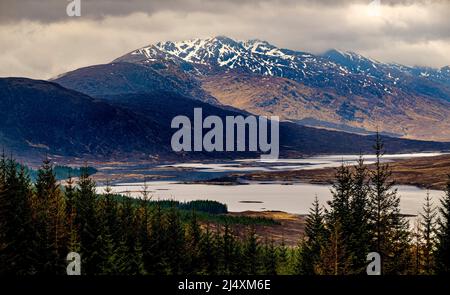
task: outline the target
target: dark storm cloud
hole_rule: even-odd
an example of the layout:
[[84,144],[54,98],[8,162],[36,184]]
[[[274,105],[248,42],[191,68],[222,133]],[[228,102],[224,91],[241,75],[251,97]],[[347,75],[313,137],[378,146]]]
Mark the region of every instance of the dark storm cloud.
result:
[[[122,0],[81,0],[82,14],[82,18],[101,19],[108,16],[122,16],[138,12],[145,13],[150,15],[157,12],[165,10],[191,12],[195,11],[218,12],[222,12],[225,10],[236,9],[240,6],[247,5],[255,5],[265,1],[259,0],[155,0],[130,0],[126,1]],[[40,1],[32,0],[1,0],[0,5],[0,21],[34,20],[44,22],[52,22],[66,20],[66,7],[70,1],[68,0],[44,0]],[[289,4],[290,0],[277,0],[282,5]]]
[[[335,7],[343,6],[356,3],[370,3],[372,0],[261,0],[80,0],[82,7],[82,15],[84,18],[101,19],[108,16],[121,16],[139,12],[145,13],[150,15],[157,12],[166,10],[190,12],[199,11],[217,13],[222,13],[226,11],[238,10],[243,6],[257,6],[267,2],[277,5],[300,5]],[[44,22],[53,22],[66,20],[66,7],[71,0],[0,0],[0,22],[10,22],[22,20],[32,20]],[[441,2],[446,2],[447,0],[379,0],[384,5],[412,5],[420,3]]]
[[81,0],[81,17],[67,17],[66,11],[67,0],[0,0],[0,76],[26,76],[36,78],[48,78],[69,70],[88,65],[108,62],[121,55],[148,44],[168,40],[177,40],[224,35],[237,39],[263,39],[281,47],[317,53],[333,48],[354,51],[381,61],[438,67],[450,64],[450,18],[450,0],[433,1],[417,0],[381,0],[379,9],[370,4],[372,0],[210,0],[165,0],[157,1],[131,0],[127,1],[111,0]]

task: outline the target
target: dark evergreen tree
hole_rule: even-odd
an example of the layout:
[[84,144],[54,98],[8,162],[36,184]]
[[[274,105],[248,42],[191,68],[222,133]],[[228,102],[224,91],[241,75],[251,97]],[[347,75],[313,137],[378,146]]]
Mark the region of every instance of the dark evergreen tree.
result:
[[269,240],[271,241],[265,241],[264,246],[262,252],[262,269],[260,274],[269,275],[275,275],[277,274],[278,266],[278,257],[277,248],[275,247],[273,239]]
[[[98,197],[98,201],[95,207],[95,218],[97,227],[94,231],[95,235],[95,239],[90,254],[90,258],[98,264],[91,268],[91,272],[97,274],[124,274],[123,269],[119,269],[118,262],[123,256],[118,257],[119,239],[115,240],[109,227],[107,209],[106,196],[104,195]],[[127,262],[127,256],[122,260]],[[119,219],[119,216],[115,215],[115,219]],[[122,251],[126,253],[126,249]]]
[[422,222],[421,218],[417,216],[417,218],[414,222],[414,227],[411,233],[412,243],[411,247],[412,249],[412,263],[411,261],[412,268],[408,274],[412,274],[417,275],[423,273],[423,248],[424,248],[422,236],[423,235]]
[[285,243],[285,239],[284,236],[282,236],[280,245],[276,248],[277,256],[278,260],[277,265],[277,273],[285,275],[289,273],[291,265],[289,265],[289,262],[288,249]]
[[77,214],[76,217],[76,222],[79,228],[80,252],[83,267],[82,268],[82,274],[95,274],[98,270],[97,265],[101,265],[103,259],[95,249],[95,244],[99,233],[99,229],[97,223],[97,202],[96,185],[88,173],[87,167],[83,167],[81,170],[81,174],[78,186],[77,196],[75,204]]
[[122,198],[120,206],[119,214],[119,218],[120,226],[116,236],[115,240],[123,240],[126,242],[126,246],[130,253],[134,251],[136,241],[138,241],[139,237],[137,229],[138,229],[139,225],[138,226],[139,221],[136,217],[135,210],[130,196]]
[[37,251],[35,233],[32,222],[31,195],[31,188],[29,180],[23,167],[20,168],[20,173],[17,169],[18,165],[13,159],[6,159],[4,152],[0,160],[0,274],[34,274],[37,270]]
[[219,253],[218,246],[220,243],[219,239],[213,236],[210,230],[210,225],[208,224],[204,232],[201,236],[200,245],[199,244],[200,252],[200,258],[201,264],[200,262],[201,267],[200,274],[207,274],[214,275],[218,274]]
[[445,189],[445,194],[441,202],[441,206],[439,209],[440,217],[438,223],[437,239],[436,260],[436,272],[439,274],[450,274],[450,176],[449,174]]
[[70,173],[69,174],[69,178],[68,178],[64,187],[64,190],[66,202],[66,215],[69,216],[73,214],[75,214],[75,210],[76,192],[75,182]]
[[433,257],[436,243],[435,239],[436,229],[436,210],[433,205],[431,195],[427,192],[423,208],[423,212],[421,214],[422,220],[421,227],[422,225],[421,237],[420,237],[423,241],[423,274],[432,274],[434,267],[434,261]]
[[177,275],[182,274],[185,268],[185,261],[186,250],[185,239],[185,235],[183,227],[181,223],[179,212],[175,207],[171,207],[169,211],[167,221],[167,241],[166,248],[167,246],[168,269],[169,274]]
[[199,273],[201,269],[200,260],[200,248],[201,234],[201,230],[195,210],[192,210],[191,216],[187,225],[186,236],[186,245],[188,264],[188,274],[195,274]]
[[294,266],[296,274],[309,275],[315,274],[317,265],[320,261],[321,252],[322,246],[326,238],[326,231],[324,221],[323,212],[320,206],[317,196],[316,196],[312,207],[306,220],[305,233],[305,239],[300,242],[299,249],[297,257],[297,261]]
[[349,245],[353,235],[351,207],[350,206],[354,192],[353,178],[350,169],[342,163],[336,172],[335,177],[336,180],[332,187],[332,200],[328,202],[330,210],[326,212],[326,223],[330,233],[328,243],[323,243],[321,253],[322,260],[324,260],[324,253],[328,254],[332,254],[327,263],[322,263],[322,272],[329,274],[346,274],[349,270],[348,262],[351,260],[351,254],[349,250]]
[[[122,255],[124,251],[127,255],[126,249],[124,250],[119,243],[115,243],[109,233],[107,228],[97,230],[97,235],[93,245],[93,248],[89,255],[94,262],[95,260],[98,264],[90,267],[91,274],[112,275],[125,274],[126,268],[122,266],[122,262],[127,260],[128,257],[123,257]],[[106,225],[104,222],[99,222],[98,227]]]
[[116,244],[114,250],[114,254],[110,257],[112,257],[112,265],[113,273],[117,275],[118,274],[120,275],[131,274],[133,265],[132,260],[132,252],[130,252],[126,239],[120,239]]
[[147,268],[146,261],[150,261],[149,255],[150,256],[153,254],[149,251],[150,247],[150,218],[149,199],[139,199],[139,207],[136,211],[137,225],[137,241],[140,245],[136,245],[136,248],[140,248],[141,252],[138,258],[140,264],[139,268],[143,267],[140,272],[142,274],[147,274]]
[[79,229],[76,222],[76,206],[77,196],[76,183],[69,173],[69,177],[64,187],[64,191],[66,202],[66,209],[68,237],[68,251],[73,252],[80,253],[80,241],[78,233]]
[[37,202],[39,207],[39,213],[46,217],[41,219],[42,223],[39,232],[42,249],[48,255],[41,255],[41,262],[43,266],[42,272],[57,274],[64,273],[66,265],[65,258],[68,252],[68,244],[66,206],[65,198],[57,182],[53,166],[50,160],[46,159],[38,172],[36,183]]
[[326,214],[327,222],[333,223],[336,222],[340,222],[342,226],[342,231],[346,239],[350,234],[351,219],[350,210],[350,204],[353,193],[353,181],[352,174],[349,168],[342,163],[335,173],[335,178],[336,180],[332,186],[331,192],[332,194],[332,200],[328,202],[330,209]]
[[317,264],[317,268],[316,273],[323,275],[344,275],[349,273],[350,262],[350,258],[347,251],[345,241],[343,237],[343,232],[342,227],[339,221],[333,223],[328,225],[329,232],[326,239],[321,248],[320,260]]
[[142,243],[138,240],[137,240],[133,250],[131,253],[130,268],[130,273],[128,274],[135,275],[146,275],[147,273],[145,269],[144,262],[143,252],[141,244]]
[[369,209],[368,197],[370,188],[368,181],[368,173],[367,168],[364,163],[364,159],[360,156],[354,171],[353,178],[353,190],[350,202],[350,223],[349,238],[346,245],[351,258],[351,273],[356,274],[364,274],[366,270],[366,259],[367,255],[370,251],[371,237],[369,219],[370,214]]
[[240,268],[238,264],[242,264],[242,261],[239,261],[239,257],[238,255],[240,250],[238,246],[235,238],[229,224],[227,222],[224,226],[222,238],[221,236],[220,241],[220,258],[219,263],[220,265],[219,274],[228,275],[242,272],[242,268]]
[[410,260],[409,253],[409,226],[405,217],[400,214],[400,199],[397,194],[397,190],[393,188],[394,182],[390,180],[392,174],[388,163],[382,163],[382,157],[384,154],[384,145],[378,132],[374,147],[376,155],[375,168],[370,174],[371,188],[369,200],[371,214],[369,219],[372,229],[372,251],[378,252],[381,256],[382,274],[405,273],[409,266],[408,264]]
[[165,228],[165,222],[163,213],[161,207],[158,203],[153,210],[150,222],[150,230],[149,245],[147,249],[144,249],[144,261],[145,269],[151,274],[167,274],[166,241],[167,240]]
[[259,273],[260,267],[260,247],[259,243],[254,226],[251,226],[248,230],[243,249],[243,274],[250,275],[255,275]]
[[132,217],[128,215],[131,214],[129,201],[125,204],[127,212],[120,212],[119,207],[119,202],[114,199],[114,195],[108,179],[106,182],[106,187],[101,199],[101,204],[103,208],[103,212],[108,232],[107,232],[111,237],[113,241],[118,241],[122,238],[124,234],[128,236],[129,232],[127,226],[121,221],[122,217],[128,226],[130,226]]

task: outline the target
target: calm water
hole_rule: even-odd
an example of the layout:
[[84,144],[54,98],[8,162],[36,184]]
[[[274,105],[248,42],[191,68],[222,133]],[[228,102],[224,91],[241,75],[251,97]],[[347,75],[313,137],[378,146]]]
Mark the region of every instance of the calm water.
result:
[[[316,194],[322,204],[331,199],[330,186],[325,185],[301,184],[284,185],[278,183],[239,185],[228,186],[228,185],[185,184],[165,182],[151,182],[148,187],[154,199],[170,199],[182,201],[187,201],[201,199],[205,199],[218,201],[227,204],[230,211],[239,211],[252,210],[256,211],[269,210],[279,210],[292,213],[303,214],[307,213]],[[421,209],[426,191],[413,186],[398,186],[398,192],[401,197],[401,203],[402,213],[415,214]],[[142,190],[143,183],[135,183],[133,184],[124,184],[115,186],[113,191],[139,197]],[[436,200],[442,196],[444,192],[431,190],[430,194]],[[259,203],[242,203],[242,201],[253,201]]]
[[[221,185],[187,184],[171,181],[155,181],[147,183],[153,199],[170,199],[184,201],[203,199],[213,200],[227,204],[230,211],[239,211],[252,210],[256,211],[269,210],[278,210],[300,214],[306,214],[315,196],[319,198],[320,202],[325,205],[327,200],[331,200],[330,186],[298,183],[289,184],[273,182],[263,183],[252,182],[247,185]],[[340,156],[326,156],[303,159],[287,159],[269,163],[265,163],[258,160],[241,160],[228,163],[212,164],[182,163],[175,165],[159,167],[166,170],[172,168],[188,168],[193,170],[178,175],[177,180],[182,181],[191,177],[184,178],[183,174],[187,175],[195,173],[205,174],[200,179],[205,179],[232,172],[242,172],[307,169],[339,166],[344,161],[348,164],[353,164],[358,157],[354,155]],[[401,197],[401,203],[402,213],[409,214],[417,214],[421,210],[426,193],[426,190],[411,186],[397,186],[398,192]],[[139,197],[144,183],[120,183],[113,186],[113,190],[118,193],[130,194],[135,197]],[[437,153],[423,153],[419,154],[386,155],[384,160],[430,156],[437,156]],[[430,190],[430,194],[437,204],[437,199],[442,197],[443,191]],[[373,157],[365,155],[366,163],[373,163]],[[103,191],[104,187],[99,187],[99,192]]]

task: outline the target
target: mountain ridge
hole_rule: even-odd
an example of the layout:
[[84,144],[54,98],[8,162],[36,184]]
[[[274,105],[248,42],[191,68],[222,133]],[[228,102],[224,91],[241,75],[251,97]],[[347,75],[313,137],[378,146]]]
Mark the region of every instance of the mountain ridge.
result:
[[[342,126],[344,130],[363,130],[373,132],[378,129],[395,134],[405,138],[446,141],[450,140],[450,67],[446,66],[439,69],[406,66],[390,63],[383,63],[356,53],[330,50],[320,55],[280,48],[261,40],[236,41],[230,38],[221,36],[212,38],[162,42],[140,48],[114,60],[114,62],[128,62],[140,64],[174,64],[200,81],[201,87],[222,104],[240,108],[259,115],[278,115],[284,119],[303,122],[310,117],[309,123],[321,121],[327,123],[322,125]],[[301,90],[292,89],[293,84],[297,85]],[[264,82],[254,83],[255,79]],[[278,93],[273,88],[281,89]]]

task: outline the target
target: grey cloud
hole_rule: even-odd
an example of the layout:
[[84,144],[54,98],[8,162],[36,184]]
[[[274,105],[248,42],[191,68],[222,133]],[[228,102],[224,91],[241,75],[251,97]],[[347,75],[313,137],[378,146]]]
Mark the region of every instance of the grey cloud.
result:
[[[90,19],[101,19],[108,16],[122,16],[138,12],[151,14],[166,10],[184,12],[203,11],[213,13],[222,13],[225,11],[236,11],[245,6],[256,6],[269,2],[275,5],[304,5],[313,6],[340,7],[356,3],[368,4],[373,0],[259,0],[125,0],[81,0],[82,10],[82,17]],[[52,22],[63,21],[67,19],[66,11],[66,7],[71,0],[0,0],[0,22],[11,22],[23,20],[29,20],[45,22]],[[449,0],[380,0],[383,5],[410,5],[422,3],[427,3],[446,2]]]
[[380,17],[370,17],[365,10],[370,0],[347,1],[277,0],[182,0],[147,1],[82,0],[82,18],[70,18],[65,15],[66,0],[20,1],[0,0],[0,76],[25,76],[45,79],[79,67],[108,62],[119,56],[137,48],[160,41],[208,37],[218,35],[225,35],[238,39],[263,39],[281,47],[317,53],[333,48],[355,51],[381,61],[396,62],[411,65],[424,65],[438,67],[450,64],[450,21],[447,16],[450,9],[449,1],[380,1],[385,6]]
[[[236,10],[243,6],[250,5],[257,5],[266,0],[166,0],[81,0],[82,19],[102,19],[108,16],[123,16],[138,12],[145,13],[149,15],[162,11],[192,12],[197,11],[216,12],[221,13],[225,11]],[[24,20],[32,20],[44,22],[54,22],[67,20],[66,7],[71,0],[44,0],[40,1],[32,0],[1,0],[0,5],[0,20],[3,22],[10,22]],[[295,2],[293,0],[276,0],[280,5],[284,5]]]

